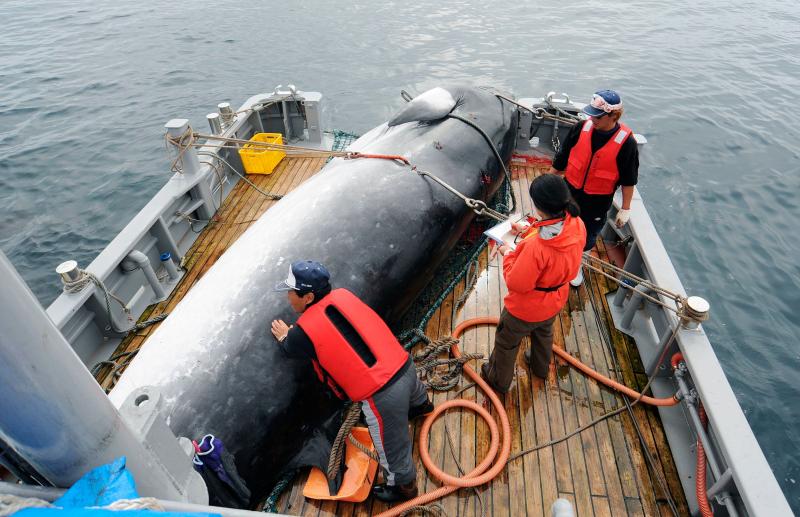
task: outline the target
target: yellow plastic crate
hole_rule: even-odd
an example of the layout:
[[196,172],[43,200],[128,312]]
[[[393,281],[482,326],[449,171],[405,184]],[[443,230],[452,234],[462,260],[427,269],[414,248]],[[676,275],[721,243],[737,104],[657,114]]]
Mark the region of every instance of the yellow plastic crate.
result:
[[[271,174],[275,168],[286,155],[285,151],[279,150],[268,149],[261,146],[250,144],[245,144],[243,148],[238,151],[246,173],[253,174]],[[275,144],[283,144],[282,133],[257,133],[249,140],[252,142],[261,142]]]

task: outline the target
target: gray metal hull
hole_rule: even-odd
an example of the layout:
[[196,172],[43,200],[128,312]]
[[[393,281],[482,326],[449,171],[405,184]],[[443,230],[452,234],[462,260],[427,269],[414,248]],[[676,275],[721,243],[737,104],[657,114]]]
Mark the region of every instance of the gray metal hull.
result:
[[[285,359],[268,329],[272,319],[296,320],[283,293],[272,292],[273,285],[285,277],[292,260],[317,259],[329,268],[334,287],[348,287],[394,326],[474,217],[464,203],[435,183],[414,173],[410,168],[388,160],[338,158],[271,208],[230,248],[180,302],[167,320],[153,333],[110,395],[118,406],[135,387],[155,385],[164,396],[168,423],[176,434],[196,438],[210,432],[221,438],[236,458],[239,471],[257,497],[270,487],[279,471],[300,448],[305,437],[336,408],[305,362]],[[477,131],[455,118],[424,124],[410,122],[393,127],[379,126],[354,143],[350,148],[366,153],[404,154],[415,166],[437,175],[468,196],[486,200],[502,183],[503,173],[487,143]],[[447,88],[460,101],[454,112],[473,121],[489,135],[507,162],[514,143],[517,117],[515,109],[484,90],[473,88]]]

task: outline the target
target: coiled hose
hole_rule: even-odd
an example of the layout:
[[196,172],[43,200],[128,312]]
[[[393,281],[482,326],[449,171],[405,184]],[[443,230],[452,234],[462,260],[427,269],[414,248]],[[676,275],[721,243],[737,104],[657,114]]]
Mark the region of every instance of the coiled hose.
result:
[[[464,363],[463,370],[467,376],[478,385],[489,398],[499,418],[502,431],[501,436],[496,422],[485,408],[472,401],[461,399],[449,400],[435,407],[434,411],[426,417],[421,429],[419,444],[420,456],[425,467],[432,475],[444,483],[444,486],[398,505],[378,515],[378,517],[391,517],[398,516],[413,507],[428,504],[461,488],[473,487],[489,482],[503,470],[509,458],[511,442],[511,433],[509,421],[503,403],[485,381],[468,365]],[[445,411],[455,407],[461,407],[473,410],[486,422],[489,427],[491,438],[490,448],[485,458],[471,471],[462,477],[452,476],[443,471],[433,462],[428,451],[430,429],[437,418]],[[660,399],[641,395],[633,390],[596,372],[561,349],[553,348],[554,352],[561,358],[577,369],[600,382],[633,398],[639,398],[645,403],[658,406],[670,406],[678,404],[678,400],[673,397]],[[499,321],[499,317],[479,317],[466,320],[459,324],[451,334],[456,341],[467,328],[483,324],[496,325]],[[462,357],[458,345],[454,343],[451,349],[453,356],[457,358]]]

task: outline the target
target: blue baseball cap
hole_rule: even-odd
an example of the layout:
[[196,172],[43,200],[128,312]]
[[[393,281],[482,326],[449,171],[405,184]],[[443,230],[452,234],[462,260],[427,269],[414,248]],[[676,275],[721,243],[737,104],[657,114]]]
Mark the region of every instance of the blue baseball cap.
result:
[[598,117],[621,109],[622,107],[622,103],[619,94],[613,90],[601,90],[594,93],[592,101],[583,108],[583,112],[590,116]]
[[309,260],[297,261],[291,264],[287,278],[283,281],[275,285],[274,291],[286,291],[293,290],[300,291],[317,292],[329,285],[330,275],[328,271],[323,265],[318,262]]

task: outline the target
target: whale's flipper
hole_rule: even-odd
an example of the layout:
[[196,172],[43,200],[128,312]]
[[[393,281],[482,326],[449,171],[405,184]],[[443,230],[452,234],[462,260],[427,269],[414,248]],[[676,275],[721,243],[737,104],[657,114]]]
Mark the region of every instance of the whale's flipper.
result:
[[450,92],[438,86],[419,95],[410,101],[407,106],[388,122],[388,126],[390,127],[413,121],[424,122],[439,120],[447,116],[456,106],[457,102]]

